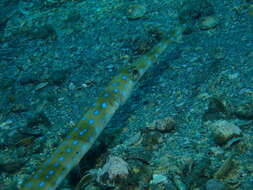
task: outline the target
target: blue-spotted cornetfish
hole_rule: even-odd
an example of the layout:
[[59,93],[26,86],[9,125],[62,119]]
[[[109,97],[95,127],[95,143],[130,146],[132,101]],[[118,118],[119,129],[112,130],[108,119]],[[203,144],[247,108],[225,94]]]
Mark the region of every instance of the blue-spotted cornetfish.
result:
[[177,28],[166,37],[163,39],[148,52],[139,58],[129,67],[121,69],[118,75],[114,77],[99,97],[94,105],[84,113],[80,121],[76,125],[68,136],[64,140],[55,151],[36,172],[21,185],[21,190],[55,190],[72,168],[76,166],[93,144],[104,128],[110,120],[119,106],[123,104],[129,96],[134,86],[147,70],[153,65],[157,63],[157,59],[160,54],[165,51],[169,44],[173,42],[177,42],[181,35],[182,28]]

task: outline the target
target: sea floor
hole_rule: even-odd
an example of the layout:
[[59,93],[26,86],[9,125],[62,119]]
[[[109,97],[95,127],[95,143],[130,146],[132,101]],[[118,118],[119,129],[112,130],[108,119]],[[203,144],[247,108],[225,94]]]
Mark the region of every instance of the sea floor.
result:
[[109,189],[122,190],[185,190],[189,189],[200,190],[224,190],[229,189],[248,190],[253,189],[253,40],[253,0],[181,0],[177,1],[169,0],[32,0],[1,0],[0,5],[0,179],[0,190],[14,190],[50,156],[86,110],[95,102],[96,98],[119,69],[128,66],[157,43],[166,32],[178,26],[185,27],[181,43],[172,44],[159,59],[159,63],[150,69],[139,82],[127,102],[121,106],[89,152],[64,181],[58,190],[105,190]]

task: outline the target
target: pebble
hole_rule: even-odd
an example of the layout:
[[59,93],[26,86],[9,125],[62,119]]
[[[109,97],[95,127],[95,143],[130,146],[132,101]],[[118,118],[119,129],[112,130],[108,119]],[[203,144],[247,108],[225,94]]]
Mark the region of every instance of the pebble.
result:
[[0,130],[4,130],[11,129],[13,122],[14,121],[8,120],[2,123],[0,123]]
[[147,125],[148,129],[152,130],[156,130],[164,133],[169,132],[170,132],[175,129],[176,125],[176,123],[174,119],[171,117],[169,116],[163,119],[157,120],[156,120],[149,125]]
[[130,5],[127,9],[127,18],[131,20],[139,19],[139,18],[143,17],[146,12],[146,7],[144,5],[136,4],[132,4],[134,5]]
[[152,181],[151,179],[150,184],[154,184],[165,183],[167,182],[167,177],[161,174],[153,174]]
[[214,138],[217,144],[221,145],[226,143],[228,141],[234,137],[237,137],[241,135],[241,129],[239,127],[232,123],[225,120],[218,120],[210,125],[210,129],[211,128],[213,132]]
[[36,85],[34,90],[36,91],[41,89],[47,86],[48,84],[48,82],[41,82],[43,83],[38,83],[40,84]]
[[218,18],[215,16],[208,16],[203,18],[202,18],[200,22],[199,27],[201,30],[207,30],[215,28],[218,24],[219,22]]

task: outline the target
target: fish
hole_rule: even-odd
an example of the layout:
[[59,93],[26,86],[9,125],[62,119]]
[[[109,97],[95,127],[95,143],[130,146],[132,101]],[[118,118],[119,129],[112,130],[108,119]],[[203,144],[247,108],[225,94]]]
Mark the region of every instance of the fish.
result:
[[20,188],[22,190],[55,190],[61,183],[70,171],[70,170],[76,166],[83,157],[89,150],[108,123],[111,119],[118,108],[125,103],[125,102],[131,94],[135,85],[151,66],[153,66],[158,62],[158,58],[167,48],[171,43],[178,42],[181,40],[182,27],[177,27],[168,34],[149,51],[140,57],[130,65],[121,69],[116,76],[114,76],[107,86],[98,97],[96,102],[86,111],[85,111],[80,120],[60,144],[49,158],[41,165],[39,169],[22,184]]

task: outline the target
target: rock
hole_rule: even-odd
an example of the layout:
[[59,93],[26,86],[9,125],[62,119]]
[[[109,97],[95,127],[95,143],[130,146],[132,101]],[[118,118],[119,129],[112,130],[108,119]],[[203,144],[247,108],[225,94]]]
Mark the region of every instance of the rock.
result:
[[51,83],[55,85],[60,85],[64,83],[67,78],[68,74],[68,71],[67,70],[63,70],[63,71],[58,70],[53,72],[52,73],[49,79],[49,83]]
[[40,83],[37,85],[36,86],[34,89],[36,91],[41,90],[39,89],[45,88],[48,84],[48,82],[43,82],[41,83]]
[[215,28],[218,24],[219,22],[218,18],[215,16],[209,16],[205,17],[201,19],[199,24],[199,28],[203,30],[207,30]]
[[167,182],[167,177],[161,174],[153,174],[152,181],[151,179],[150,184],[154,184],[165,183]]
[[101,170],[100,168],[97,175],[97,182],[99,182],[99,183],[110,187],[114,187],[116,183],[120,183],[120,181],[125,180],[128,176],[129,172],[128,171],[128,163],[123,160],[122,158],[115,156],[110,156],[106,163]]
[[188,0],[190,1],[185,1],[180,9],[179,15],[179,19],[181,23],[191,23],[200,18],[214,14],[214,8],[211,2],[207,0],[200,0],[202,1],[196,0]]
[[1,190],[19,190],[19,189],[15,183],[7,184],[2,184],[0,183]]
[[174,119],[171,117],[169,116],[165,118],[160,120],[156,120],[146,127],[148,127],[148,129],[152,130],[156,130],[164,133],[169,132],[170,132],[175,129],[176,125],[176,123]]
[[15,172],[21,168],[25,163],[25,160],[21,159],[3,159],[0,163],[0,173],[2,172],[11,173]]
[[[5,130],[1,131],[0,136],[0,148],[4,148],[11,147],[15,146],[18,142],[24,138],[26,137],[22,134],[20,134],[20,132],[16,129],[12,129],[10,130]],[[0,161],[2,159],[1,157]]]
[[49,119],[44,112],[41,112],[37,113],[27,121],[27,127],[30,128],[34,127],[35,126],[40,124],[44,124],[46,126],[51,126],[51,123]]
[[11,109],[11,112],[16,113],[26,112],[28,110],[27,106],[23,103],[16,103],[18,104],[14,104]]
[[232,123],[225,120],[218,120],[210,125],[211,128],[213,132],[214,138],[216,142],[216,143],[221,145],[224,144],[228,141],[234,137],[237,137],[241,135],[241,129],[237,126]]
[[52,25],[47,25],[48,24],[44,25],[41,26],[37,27],[36,27],[29,31],[27,33],[28,38],[33,40],[36,39],[40,39],[44,40],[48,38],[55,39],[56,39],[56,31],[54,29]]
[[215,179],[211,179],[207,181],[206,186],[206,190],[224,190],[228,189],[227,185],[223,183],[222,182]]
[[11,78],[3,77],[2,79],[1,77],[1,82],[0,89],[6,89],[12,86],[15,82],[15,80]]
[[127,18],[131,20],[139,19],[139,18],[143,17],[146,12],[146,7],[142,5],[138,4],[132,4],[134,5],[130,5],[127,9]]
[[236,111],[235,109],[235,114],[239,119],[248,120],[253,120],[253,104],[251,103],[245,103],[247,104],[243,104],[237,107]]
[[204,116],[203,115],[204,120],[214,120],[223,119],[225,118],[227,114],[227,110],[226,107],[220,99],[212,97],[212,98],[209,99],[208,109],[205,111]]
[[22,74],[22,75],[19,80],[19,81],[21,85],[34,84],[38,83],[40,80],[39,78],[40,74],[41,73],[29,72],[31,73],[26,73]]

